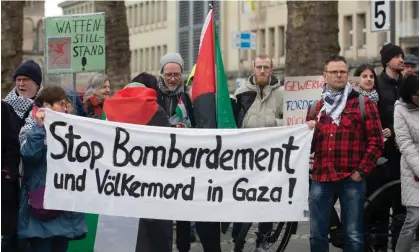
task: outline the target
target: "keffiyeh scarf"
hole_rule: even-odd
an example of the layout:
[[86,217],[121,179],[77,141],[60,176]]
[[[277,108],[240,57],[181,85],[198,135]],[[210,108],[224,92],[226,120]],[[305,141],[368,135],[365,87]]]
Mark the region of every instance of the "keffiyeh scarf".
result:
[[22,96],[18,96],[17,91],[15,87],[5,98],[4,101],[13,107],[14,110],[17,115],[22,119],[27,111],[31,108],[34,102],[33,100]]
[[178,95],[184,91],[184,87],[183,80],[181,80],[181,82],[179,86],[174,90],[171,90],[168,88],[166,86],[163,79],[160,77],[158,80],[158,87],[162,93],[163,92],[165,95],[169,96],[173,96]]
[[346,105],[346,102],[349,94],[352,90],[352,87],[348,83],[343,90],[337,91],[333,91],[327,88],[327,85],[322,95],[323,101],[324,99],[324,104],[320,112],[325,111],[327,115],[331,117],[334,123],[338,125],[340,124],[341,114],[344,109]]
[[361,89],[360,90],[359,89],[360,93],[360,94],[364,96],[369,98],[369,99],[373,101],[377,104],[379,100],[378,92],[374,89],[368,92],[369,91],[365,91]]

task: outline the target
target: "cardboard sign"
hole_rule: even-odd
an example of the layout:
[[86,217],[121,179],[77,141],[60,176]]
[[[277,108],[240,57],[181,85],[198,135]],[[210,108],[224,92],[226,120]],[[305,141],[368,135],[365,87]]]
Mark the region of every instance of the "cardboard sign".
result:
[[61,74],[83,72],[95,72],[105,70],[106,55],[105,44],[105,13],[90,13],[82,15],[69,15],[54,17],[46,17],[44,20],[45,42],[45,68],[47,74]]

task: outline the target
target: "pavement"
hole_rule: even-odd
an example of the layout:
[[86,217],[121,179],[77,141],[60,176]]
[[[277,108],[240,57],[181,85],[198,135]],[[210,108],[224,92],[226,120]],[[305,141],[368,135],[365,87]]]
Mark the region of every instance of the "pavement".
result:
[[[287,247],[286,251],[295,252],[306,252],[310,251],[309,246],[309,227],[308,222],[300,222],[298,226],[297,234],[292,236],[290,241]],[[233,247],[231,236],[231,226],[226,234],[221,234],[221,246],[223,252],[230,252]],[[198,241],[191,244],[191,248],[190,252],[204,252],[200,242]],[[331,246],[330,247],[330,252],[340,252],[342,251]],[[173,250],[174,252],[178,250],[176,248],[174,245]],[[254,252],[252,251],[246,251],[243,252]]]

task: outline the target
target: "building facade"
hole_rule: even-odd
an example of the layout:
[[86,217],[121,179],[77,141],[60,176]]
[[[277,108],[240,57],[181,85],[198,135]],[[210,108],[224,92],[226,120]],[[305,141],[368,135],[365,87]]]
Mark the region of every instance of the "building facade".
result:
[[44,8],[44,1],[26,1],[24,9],[23,32],[23,61],[31,59],[38,63],[41,67],[41,69],[44,69],[44,32],[43,28]]
[[[185,60],[185,76],[191,70],[197,58],[201,30],[208,10],[208,1],[125,1],[127,9],[127,17],[130,35],[131,65],[132,77],[143,71],[158,74],[160,57],[168,52],[179,52]],[[228,78],[232,81],[239,75],[244,77],[250,74],[253,59],[258,54],[264,53],[271,55],[278,74],[282,74],[285,67],[286,48],[287,10],[286,0],[271,1],[254,1],[256,9],[254,17],[250,19],[245,10],[246,1],[213,1],[217,28],[220,40],[224,63]],[[377,70],[380,71],[379,54],[382,45],[390,41],[390,32],[371,33],[371,1],[339,1],[339,42],[341,49],[340,53],[348,59],[352,68],[364,62],[371,62],[377,64]],[[396,1],[396,42],[408,53],[419,54],[419,1]],[[233,47],[233,34],[239,31],[255,32],[257,36],[256,50],[238,50]],[[93,1],[66,1],[60,4],[64,14],[72,14],[94,12],[94,6]]]

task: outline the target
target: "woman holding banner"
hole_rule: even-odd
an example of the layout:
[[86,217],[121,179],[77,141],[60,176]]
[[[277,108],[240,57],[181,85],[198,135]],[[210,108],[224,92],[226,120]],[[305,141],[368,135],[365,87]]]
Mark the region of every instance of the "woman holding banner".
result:
[[44,125],[45,112],[43,108],[48,108],[54,111],[62,113],[67,113],[68,103],[68,98],[65,91],[61,87],[51,86],[42,90],[35,101],[41,108],[35,108],[32,112],[36,121],[31,129],[27,134],[27,138],[21,148],[21,154],[23,162],[24,175],[22,181],[18,228],[19,237],[28,241],[28,251],[35,252],[66,252],[69,240],[84,238],[87,231],[84,214],[64,211],[52,210],[47,210],[43,208],[44,202],[44,195],[46,183],[47,159],[46,132]]

